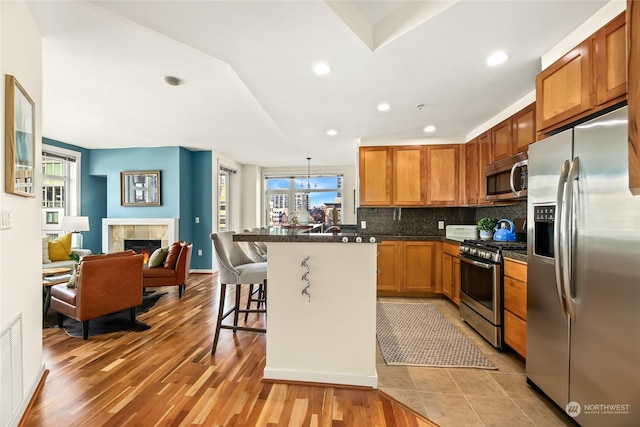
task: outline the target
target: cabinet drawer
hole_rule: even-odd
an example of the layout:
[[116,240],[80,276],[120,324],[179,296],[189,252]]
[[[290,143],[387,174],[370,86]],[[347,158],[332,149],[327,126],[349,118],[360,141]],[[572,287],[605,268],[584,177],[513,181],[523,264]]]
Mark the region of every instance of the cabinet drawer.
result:
[[526,358],[526,322],[512,314],[510,311],[504,311],[504,336],[505,342],[521,356]]
[[508,276],[524,283],[528,282],[527,281],[527,264],[523,262],[509,259],[504,259],[504,276]]
[[456,257],[459,255],[459,245],[449,244],[451,243],[443,243],[443,253],[445,253],[450,255]]
[[527,292],[526,285],[509,277],[504,277],[504,308],[523,319],[526,320],[527,302]]

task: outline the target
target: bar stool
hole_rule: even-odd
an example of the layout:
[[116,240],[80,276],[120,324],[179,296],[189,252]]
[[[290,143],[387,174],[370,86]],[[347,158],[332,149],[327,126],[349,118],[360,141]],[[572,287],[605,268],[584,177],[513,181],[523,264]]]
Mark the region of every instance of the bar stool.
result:
[[[221,286],[217,320],[212,351],[212,355],[215,354],[221,329],[232,329],[234,334],[238,331],[266,332],[266,328],[256,328],[238,325],[239,313],[245,313],[245,320],[248,313],[266,313],[266,303],[263,308],[254,309],[248,308],[244,309],[240,307],[241,285],[263,285],[264,302],[266,300],[267,262],[256,262],[244,251],[239,243],[233,241],[234,231],[212,233],[210,237],[213,241],[218,262],[219,278]],[[226,285],[235,285],[235,301],[234,306],[225,312]],[[233,325],[223,324],[223,320],[233,313]]]

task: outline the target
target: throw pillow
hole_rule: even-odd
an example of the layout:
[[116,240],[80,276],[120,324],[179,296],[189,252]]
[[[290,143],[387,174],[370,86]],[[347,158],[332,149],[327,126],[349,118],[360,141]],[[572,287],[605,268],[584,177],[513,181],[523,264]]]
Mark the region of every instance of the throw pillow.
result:
[[149,258],[147,265],[150,268],[163,266],[169,252],[169,246],[164,248],[159,248],[154,251]]
[[178,257],[180,253],[182,246],[180,241],[174,243],[169,247],[169,251],[166,259],[164,263],[164,267],[167,268],[174,269],[177,262]]
[[72,270],[73,270],[71,278],[70,277],[69,281],[66,286],[69,288],[76,288],[77,284],[77,276],[78,266],[77,264],[73,266]]
[[49,258],[49,236],[42,236],[42,263],[45,264],[51,263],[51,261]]
[[49,257],[52,261],[66,261],[70,259],[69,256],[71,252],[71,233],[68,233],[48,243]]

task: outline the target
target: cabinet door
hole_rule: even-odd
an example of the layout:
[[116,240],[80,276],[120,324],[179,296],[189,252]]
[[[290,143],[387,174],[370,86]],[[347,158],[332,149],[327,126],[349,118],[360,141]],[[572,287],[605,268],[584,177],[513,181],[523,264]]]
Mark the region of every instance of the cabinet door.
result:
[[442,284],[442,292],[448,299],[453,300],[453,257],[447,253],[443,253]]
[[592,39],[589,38],[536,76],[536,109],[537,131],[541,132],[553,126],[569,119],[592,108],[592,65],[590,57]]
[[461,184],[459,180],[460,154],[459,156],[461,144],[453,145],[432,145],[426,147],[427,169],[427,205],[431,206],[436,205],[457,205],[459,202],[459,187]]
[[535,114],[535,104],[534,102],[517,113],[512,118],[512,154],[516,154],[527,150],[530,144],[536,141]]
[[493,161],[509,157],[511,155],[512,137],[512,122],[510,118],[491,128],[491,140],[493,151]]
[[521,356],[526,358],[526,322],[516,316],[508,311],[504,311],[504,336],[505,342]]
[[453,276],[452,295],[452,299],[455,304],[459,306],[460,302],[460,260],[457,256],[453,258]]
[[640,80],[636,77],[640,75],[640,2],[629,0],[627,2],[627,23],[629,38],[629,53],[627,59],[628,76],[637,76],[628,80],[629,129],[629,188],[634,195],[640,195]]
[[466,162],[466,204],[473,205],[478,204],[479,182],[479,178],[480,176],[478,172],[479,168],[478,153],[478,143],[476,138],[474,140],[465,144]]
[[401,242],[395,241],[383,241],[378,243],[377,270],[377,291],[384,291],[398,292],[400,290],[401,272]]
[[425,206],[425,146],[399,146],[397,147],[392,147],[392,162],[393,166],[392,183],[392,204],[398,206]]
[[435,286],[436,268],[435,264],[436,258],[436,242],[406,241],[402,245],[402,270],[403,291],[408,292],[425,292],[423,291],[431,292],[435,291]]
[[493,162],[491,142],[489,132],[486,132],[478,137],[478,157],[479,161],[477,175],[478,173],[478,204],[491,204],[491,202],[486,199],[486,181],[484,167]]
[[361,147],[359,153],[360,206],[389,206],[391,203],[391,159],[389,147]]
[[620,97],[624,97],[627,91],[626,48],[626,35],[625,14],[622,13],[611,21],[596,33],[595,39],[596,87],[596,104],[601,105]]
[[504,280],[504,308],[524,320],[526,320],[527,314],[527,291],[525,283],[513,279],[505,275]]

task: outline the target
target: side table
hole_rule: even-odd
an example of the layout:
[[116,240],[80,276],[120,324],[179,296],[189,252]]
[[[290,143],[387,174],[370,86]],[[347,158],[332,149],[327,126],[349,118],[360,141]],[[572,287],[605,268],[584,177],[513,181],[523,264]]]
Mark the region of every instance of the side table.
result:
[[43,302],[43,323],[50,305],[51,293],[51,286],[68,282],[71,276],[72,269],[68,267],[59,267],[57,268],[42,269]]

